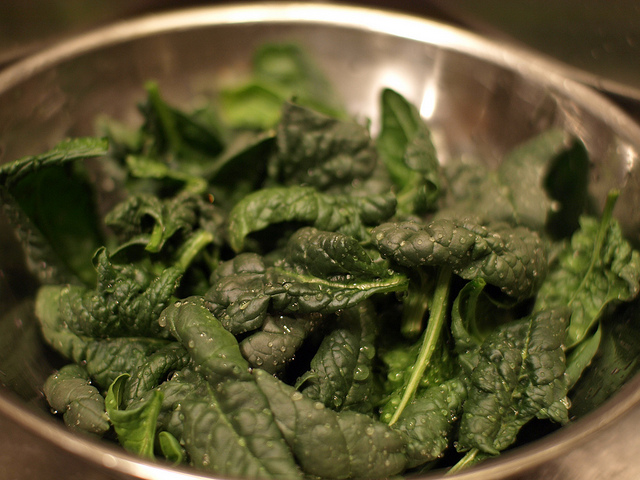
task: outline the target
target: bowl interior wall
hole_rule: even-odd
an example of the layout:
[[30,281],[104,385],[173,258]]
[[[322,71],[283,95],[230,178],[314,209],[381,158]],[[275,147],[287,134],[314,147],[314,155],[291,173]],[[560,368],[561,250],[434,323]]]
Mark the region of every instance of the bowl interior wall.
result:
[[[171,101],[183,106],[211,96],[217,89],[248,70],[251,54],[257,46],[269,41],[294,41],[303,45],[318,62],[352,112],[364,121],[369,118],[374,133],[378,127],[378,97],[382,87],[395,88],[417,104],[432,126],[444,159],[463,155],[475,157],[495,166],[503,153],[521,141],[556,124],[581,135],[594,160],[592,193],[601,201],[610,188],[620,186],[637,175],[631,159],[636,158],[640,140],[626,137],[588,108],[535,78],[464,53],[372,31],[311,24],[248,25],[180,30],[117,42],[47,67],[0,94],[0,163],[46,150],[66,136],[94,135],[97,115],[105,115],[133,124],[140,122],[135,105],[144,97],[143,85],[149,79],[157,80],[164,95]],[[44,378],[56,366],[57,358],[43,350],[28,299],[36,284],[26,273],[17,244],[8,231],[5,219],[0,218],[0,384],[38,409],[47,410],[39,390]],[[619,209],[620,218],[628,218],[628,226],[640,225],[632,206]],[[640,188],[633,187],[626,198],[635,198]]]

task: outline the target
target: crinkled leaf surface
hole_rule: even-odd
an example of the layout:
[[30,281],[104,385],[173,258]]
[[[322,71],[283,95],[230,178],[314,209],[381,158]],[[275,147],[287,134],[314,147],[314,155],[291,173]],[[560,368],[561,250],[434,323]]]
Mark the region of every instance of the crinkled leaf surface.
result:
[[132,336],[142,335],[153,336],[167,336],[158,324],[157,320],[163,309],[168,306],[183,274],[185,269],[175,266],[168,267],[157,277],[151,273],[135,265],[120,265],[112,263],[106,249],[101,249],[97,255],[98,284],[96,289],[74,286],[69,286],[62,290],[60,297],[60,314],[70,330],[76,334],[95,337]]
[[297,382],[302,392],[308,397],[321,402],[328,407],[338,411],[345,410],[353,410],[369,414],[373,413],[374,397],[374,372],[375,340],[377,331],[373,306],[367,302],[363,302],[356,307],[340,312],[337,321],[337,327],[324,337],[317,352],[311,360],[310,369]]
[[213,471],[220,475],[242,478],[268,478],[291,479],[302,478],[299,469],[275,422],[264,395],[253,380],[236,382],[227,382],[203,398],[192,398],[183,403],[181,410],[184,416],[184,431],[183,436],[185,447],[192,461],[196,466]]
[[239,350],[238,342],[233,335],[223,327],[221,323],[207,308],[202,297],[191,297],[177,301],[164,310],[158,321],[161,326],[169,331],[176,340],[182,344],[193,360],[195,364],[199,366],[207,379],[212,385],[231,379],[242,380],[249,378],[249,366]]
[[408,459],[406,468],[412,468],[437,459],[442,456],[451,441],[454,426],[467,395],[465,383],[460,379],[453,379],[442,384],[431,387],[423,391],[406,407],[393,428],[402,434],[407,440],[406,450]]
[[572,310],[571,321],[568,329],[566,342],[567,346],[573,346],[582,341],[601,316],[606,306],[614,302],[630,301],[640,292],[640,256],[623,237],[620,227],[615,219],[610,218],[599,221],[591,217],[583,217],[580,223],[581,227],[573,236],[571,241],[561,253],[557,263],[551,271],[548,280],[543,286],[537,299],[535,308],[540,310],[557,306],[569,306]]
[[[552,227],[557,230],[557,224],[560,218],[572,225],[585,204],[584,192],[586,183],[585,173],[588,162],[585,151],[580,142],[565,132],[557,129],[550,129],[522,143],[506,154],[499,166],[495,170],[474,162],[455,161],[444,167],[448,183],[446,207],[439,215],[445,217],[474,217],[482,220],[507,222],[513,225],[522,225],[537,231],[543,231],[550,221]],[[562,174],[571,178],[571,193],[564,187],[560,188],[554,180],[555,174]],[[574,170],[566,174],[566,166],[570,162]]]
[[124,386],[129,376],[125,375],[117,378],[110,387],[105,398],[106,411],[118,437],[118,440],[125,449],[135,454],[148,458],[154,458],[154,446],[158,414],[159,414],[163,398],[162,393],[156,389],[146,399],[126,409],[121,409]]
[[374,144],[366,128],[352,121],[333,118],[292,103],[285,103],[281,120],[278,126],[277,140],[277,152],[269,167],[269,175],[280,184],[289,185],[310,185],[321,191],[340,185],[348,185],[357,180],[366,178],[371,175],[376,164],[377,156]]
[[568,422],[566,398],[568,383],[565,374],[565,357],[563,349],[563,341],[568,321],[568,311],[551,310],[538,313],[499,328],[485,339],[480,349],[479,361],[471,376],[468,398],[464,405],[457,449],[462,452],[475,448],[489,454],[496,454],[513,443],[521,427],[533,418],[549,418],[558,422]]
[[65,423],[71,428],[101,436],[109,430],[110,426],[105,411],[105,401],[97,388],[91,384],[89,375],[85,369],[79,365],[70,364],[63,367],[48,378],[43,387],[44,394],[51,407],[57,412],[63,414]]
[[96,249],[103,244],[103,235],[97,220],[94,193],[89,184],[87,172],[78,161],[105,155],[107,151],[107,141],[99,138],[81,138],[61,142],[49,151],[40,155],[25,157],[0,167],[0,195],[3,211],[14,226],[27,255],[29,266],[44,283],[70,282],[90,284],[95,278],[95,273],[91,265],[91,259]]
[[313,226],[321,230],[340,232],[363,240],[367,235],[365,227],[390,218],[395,212],[395,197],[390,194],[364,196],[362,197],[323,194],[312,187],[304,186],[292,186],[290,187],[276,187],[259,190],[245,197],[232,209],[229,219],[229,242],[233,249],[238,252],[243,250],[245,243],[245,237],[249,234],[263,229],[270,225],[285,222],[298,222]]
[[261,368],[271,373],[277,373],[285,369],[288,364],[294,360],[296,354],[306,339],[323,320],[323,315],[302,315],[298,316],[268,315],[260,329],[243,339],[240,343],[240,350],[252,368]]
[[372,230],[371,237],[374,243],[384,256],[405,267],[436,266],[449,265],[457,275],[469,280],[480,275],[487,283],[497,286],[505,293],[518,299],[529,298],[537,292],[546,275],[547,265],[546,251],[542,239],[535,233],[523,227],[514,228],[502,223],[485,226],[467,222],[444,219],[438,219],[428,224],[413,222],[384,223]]
[[402,437],[386,425],[360,413],[349,411],[339,413],[327,408],[321,403],[308,398],[293,388],[276,379],[266,372],[256,369],[254,375],[258,386],[267,398],[276,423],[293,452],[305,474],[319,477],[340,479],[349,478],[383,478],[400,473],[404,468],[406,460],[403,450],[404,444]]
[[376,144],[381,158],[398,189],[399,210],[404,213],[423,213],[434,206],[440,192],[441,184],[439,163],[435,147],[431,139],[431,132],[421,117],[417,108],[398,93],[390,89],[384,89],[381,94],[382,113],[381,118],[381,130],[376,140]]

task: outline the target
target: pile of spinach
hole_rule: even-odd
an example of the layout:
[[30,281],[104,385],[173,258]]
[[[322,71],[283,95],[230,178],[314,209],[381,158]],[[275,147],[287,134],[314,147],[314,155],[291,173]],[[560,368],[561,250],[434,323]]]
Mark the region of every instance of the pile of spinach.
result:
[[[218,101],[189,112],[170,105],[152,82],[140,107],[144,122],[131,129],[110,120],[102,122],[102,137],[66,140],[44,154],[21,159],[0,168],[0,196],[22,242],[31,268],[42,282],[35,304],[45,341],[68,361],[43,386],[47,401],[71,428],[120,442],[130,453],[186,464],[224,476],[258,478],[372,478],[450,467],[452,473],[517,444],[522,427],[533,420],[565,424],[570,420],[569,395],[599,349],[612,309],[635,298],[640,287],[640,256],[623,237],[612,212],[617,192],[612,192],[602,215],[595,216],[587,192],[589,161],[582,142],[560,130],[549,130],[511,150],[496,170],[466,159],[440,164],[430,130],[415,107],[393,89],[381,92],[381,132],[373,139],[368,128],[347,116],[322,74],[298,47],[269,44],[256,53],[251,79],[223,91]],[[106,178],[111,190],[109,203],[93,186]]]

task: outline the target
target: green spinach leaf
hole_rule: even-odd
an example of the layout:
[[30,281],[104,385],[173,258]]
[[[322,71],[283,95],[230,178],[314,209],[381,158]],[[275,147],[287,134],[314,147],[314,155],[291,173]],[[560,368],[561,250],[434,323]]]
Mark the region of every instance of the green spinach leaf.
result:
[[120,443],[126,450],[146,458],[154,459],[154,446],[158,414],[163,400],[161,392],[157,390],[153,391],[151,396],[135,405],[124,410],[120,408],[123,398],[124,386],[129,376],[125,375],[117,378],[110,387],[105,398],[105,407],[110,420],[114,427]]
[[84,368],[75,364],[70,364],[63,367],[48,378],[43,387],[44,394],[51,407],[58,413],[62,414],[66,425],[77,430],[96,435],[101,436],[108,432],[110,427],[105,410],[105,400],[96,387],[92,385],[88,374]]
[[71,282],[81,284],[91,284],[95,279],[95,273],[90,262],[95,250],[104,244],[104,235],[97,219],[97,207],[86,169],[79,161],[102,156],[108,152],[106,140],[99,138],[80,138],[61,142],[49,151],[39,155],[26,157],[0,167],[0,195],[3,211],[13,226],[25,250],[29,268],[38,275],[41,282],[50,284]]
[[390,89],[383,89],[381,96],[382,111],[381,122],[381,130],[376,140],[377,146],[380,156],[396,186],[399,204],[398,211],[405,214],[424,213],[434,208],[441,191],[440,167],[435,147],[431,138],[431,133],[416,107],[410,103],[400,94]]
[[401,435],[395,432],[386,425],[358,412],[348,411],[338,413],[311,399],[265,372],[259,369],[252,371],[259,388],[267,398],[275,421],[305,474],[325,478],[343,479],[348,478],[387,477],[400,473],[405,467],[404,443]]
[[503,450],[514,442],[517,434],[522,426],[533,418],[548,418],[561,423],[568,421],[566,398],[568,387],[565,371],[565,357],[563,349],[563,341],[568,321],[569,311],[552,310],[541,312],[503,326],[487,337],[481,346],[479,362],[471,375],[468,400],[464,404],[457,449],[462,452],[474,449],[493,455]]
[[285,103],[276,136],[277,152],[269,166],[269,176],[278,184],[291,186],[308,185],[322,191],[342,186],[349,186],[352,182],[370,177],[377,162],[376,149],[367,129],[351,120],[341,120],[320,114],[314,111],[292,103]]
[[448,266],[458,275],[465,279],[472,279],[479,276],[488,283],[497,286],[506,294],[520,300],[532,297],[539,289],[546,275],[547,267],[547,256],[543,241],[537,234],[523,227],[512,227],[506,224],[498,224],[485,226],[472,223],[445,219],[438,219],[428,224],[413,222],[399,222],[382,224],[372,230],[371,237],[374,243],[384,256],[405,267],[437,266]]
[[370,226],[390,218],[395,212],[396,201],[393,195],[373,195],[361,197],[323,194],[312,187],[304,186],[293,186],[289,187],[276,187],[259,190],[243,198],[230,212],[228,229],[230,246],[237,252],[242,251],[245,245],[245,239],[248,234],[261,230],[270,225],[285,222],[298,222],[313,226],[321,230],[341,232],[362,241],[368,237],[366,226]]

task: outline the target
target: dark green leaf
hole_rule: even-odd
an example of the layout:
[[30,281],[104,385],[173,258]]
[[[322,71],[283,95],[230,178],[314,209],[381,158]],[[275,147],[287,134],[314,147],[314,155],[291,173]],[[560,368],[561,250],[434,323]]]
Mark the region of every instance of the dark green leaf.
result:
[[113,425],[121,445],[127,450],[140,456],[153,459],[157,420],[163,398],[162,393],[156,390],[143,402],[136,404],[134,408],[120,409],[125,384],[129,375],[125,375],[117,378],[110,387],[105,399],[106,410],[110,420]]
[[144,362],[139,363],[136,369],[130,373],[131,375],[125,386],[123,397],[124,404],[128,405],[148,391],[153,389],[163,381],[170,372],[180,370],[186,366],[191,362],[191,358],[184,347],[180,343],[172,342],[147,355]]
[[301,475],[293,456],[275,422],[264,394],[252,379],[241,381],[224,382],[215,389],[210,388],[206,396],[192,397],[182,403],[180,411],[184,419],[183,442],[192,462],[197,467],[213,471],[218,475],[240,478],[263,479],[300,479]]
[[437,459],[443,455],[452,438],[454,423],[457,419],[467,394],[464,382],[458,379],[454,379],[440,385],[427,389],[417,396],[405,409],[393,428],[403,434],[407,441],[406,452],[408,459],[406,468],[412,468]]
[[640,290],[640,254],[624,239],[619,224],[612,216],[615,194],[610,199],[602,219],[599,221],[591,217],[583,217],[580,222],[581,228],[572,236],[571,241],[561,253],[548,278],[537,298],[535,308],[539,310],[561,306],[566,306],[572,309],[571,321],[567,333],[566,343],[569,348],[581,342],[598,321],[605,307],[612,304],[633,300]]
[[184,347],[190,355],[196,365],[200,367],[207,380],[213,385],[229,379],[243,380],[250,377],[248,364],[240,352],[237,340],[231,333],[224,329],[222,325],[205,306],[204,301],[201,297],[192,297],[175,302],[163,311],[158,322],[162,327],[167,329]]
[[37,294],[35,312],[41,327],[44,340],[54,349],[62,355],[76,363],[83,365],[88,375],[101,389],[106,390],[117,377],[123,374],[131,374],[141,365],[147,361],[147,357],[167,344],[166,340],[150,338],[134,338],[124,337],[98,340],[91,338],[77,335],[69,329],[60,313],[60,295],[67,288],[63,286],[45,286],[40,288]]
[[103,242],[103,236],[97,221],[94,193],[90,186],[87,173],[78,160],[103,156],[107,151],[107,140],[95,138],[82,138],[62,142],[49,151],[40,155],[26,157],[0,167],[0,194],[4,212],[13,225],[26,251],[29,267],[38,274],[41,281],[46,283],[67,282],[81,282],[89,284],[95,279],[95,273],[91,265],[91,259],[95,251]]
[[262,258],[257,254],[245,253],[236,256],[231,260],[221,263],[211,278],[211,287],[204,296],[208,308],[227,330],[236,335],[260,328],[266,318],[270,299],[268,295],[264,293],[266,268]]
[[209,188],[213,191],[215,204],[220,205],[227,211],[245,196],[260,187],[265,179],[268,161],[275,148],[275,132],[271,131],[261,132],[246,131],[248,132],[240,132],[232,138],[222,154],[215,159],[204,175],[209,181]]
[[487,282],[500,288],[504,293],[517,299],[529,298],[536,293],[545,277],[547,268],[546,251],[540,237],[535,233],[523,227],[512,227],[506,224],[499,224],[484,226],[467,222],[461,222],[445,219],[438,219],[427,225],[412,222],[386,223],[372,229],[371,237],[374,243],[384,256],[405,267],[436,266],[449,265],[457,275],[468,280],[479,276]]
[[457,447],[460,452],[476,448],[489,454],[496,454],[513,443],[521,427],[533,418],[549,418],[558,422],[568,422],[566,395],[568,387],[565,371],[565,357],[562,344],[568,321],[569,311],[543,311],[501,327],[486,338],[480,350],[480,360],[472,374],[468,400],[465,402]]
[[349,185],[356,180],[367,178],[373,172],[377,159],[375,148],[367,129],[352,121],[339,120],[291,103],[286,103],[283,109],[282,118],[278,126],[277,141],[277,154],[270,165],[269,174],[278,183],[291,186],[298,185],[308,185],[323,191],[338,186]]
[[[449,186],[445,211],[439,214],[444,217],[479,218],[482,222],[492,221],[507,222],[514,225],[522,225],[541,232],[550,224],[555,230],[561,214],[568,222],[575,222],[576,209],[584,207],[584,198],[580,190],[584,188],[584,170],[586,160],[577,140],[565,132],[552,128],[526,141],[507,153],[497,169],[491,169],[481,164],[455,161],[444,167]],[[553,180],[555,174],[572,168],[564,162],[571,162],[576,170],[572,173],[571,181],[574,192],[561,194],[559,186]]]
[[52,409],[57,412],[63,414],[65,424],[74,429],[101,436],[107,432],[110,427],[105,411],[105,401],[96,387],[92,386],[87,371],[79,365],[70,364],[63,367],[48,378],[43,387],[43,392]]
[[121,242],[128,242],[137,238],[139,242],[144,244],[147,251],[155,253],[159,252],[163,247],[176,233],[181,232],[183,236],[187,236],[199,228],[205,228],[210,230],[213,235],[219,227],[215,224],[223,222],[212,204],[206,200],[203,195],[185,191],[166,199],[161,199],[154,195],[148,194],[135,194],[129,196],[106,215],[105,222],[118,235]]
[[434,207],[440,192],[440,183],[439,164],[435,148],[432,142],[430,130],[421,118],[417,108],[394,90],[384,89],[381,96],[382,110],[381,130],[377,140],[377,145],[380,156],[397,187],[399,203],[399,211],[406,214],[423,213]]
[[157,323],[158,316],[170,302],[184,270],[177,267],[169,267],[160,276],[156,277],[133,266],[121,267],[113,264],[106,251],[102,248],[97,255],[98,285],[96,290],[83,287],[69,286],[62,290],[60,296],[60,314],[69,329],[79,335],[95,337],[131,336],[144,335],[159,337],[167,336]]
[[380,278],[388,276],[388,266],[384,263],[378,263],[374,262],[360,243],[352,237],[338,233],[322,231],[312,227],[305,227],[300,229],[289,238],[285,250],[285,259],[288,265],[299,272],[318,277],[332,278],[350,276],[360,279],[369,279]]
[[352,410],[371,414],[373,410],[374,396],[374,365],[373,360],[375,353],[374,343],[377,331],[373,306],[368,302],[363,302],[356,307],[340,312],[336,328],[325,336],[310,364],[310,370],[297,381],[298,387],[309,398],[320,401],[326,406],[335,410]]
[[388,219],[395,213],[395,198],[391,195],[372,195],[367,197],[335,196],[321,193],[311,187],[293,186],[291,187],[277,187],[259,190],[247,196],[236,205],[230,213],[229,224],[229,242],[233,249],[238,252],[244,248],[245,238],[248,234],[261,230],[270,225],[285,222],[300,222],[327,231],[335,231],[352,236],[359,240],[367,237],[365,226]]
[[[565,132],[554,129],[550,129],[525,142],[513,150],[509,152],[498,169],[498,176],[500,183],[508,188],[508,195],[513,205],[517,223],[539,231],[543,230],[547,221],[547,217],[553,206],[552,197],[546,192],[545,185],[550,170],[559,155],[563,154],[570,148],[573,138]],[[571,180],[578,182],[577,178]]]
[[362,280],[351,278],[344,280],[334,280],[302,274],[283,268],[274,267],[267,271],[265,293],[271,297],[272,307],[276,310],[287,314],[296,313],[331,313],[351,307],[375,295],[406,290],[408,282],[407,277],[402,274],[391,273],[383,278],[370,280]]
[[253,374],[260,389],[268,399],[275,421],[305,474],[319,477],[340,479],[353,478],[384,478],[398,474],[403,470],[406,462],[403,438],[386,425],[360,413],[349,411],[338,413],[311,399],[263,371],[256,369]]
[[[624,304],[619,308],[608,311],[596,333],[601,335],[598,352],[590,359],[590,364],[582,373],[570,396],[572,403],[571,414],[579,418],[593,411],[620,390],[620,388],[640,370],[640,345],[634,340],[640,336],[640,316],[638,312],[638,299],[630,303]],[[588,344],[596,341],[587,339]]]
[[240,342],[240,350],[252,368],[261,368],[271,373],[277,373],[285,369],[288,364],[294,360],[296,353],[309,335],[321,322],[323,317],[318,315],[311,315],[288,317],[290,316],[273,316],[268,315],[265,319],[261,328]]
[[218,134],[212,130],[210,125],[203,125],[196,116],[189,115],[179,109],[172,107],[162,98],[157,83],[149,82],[146,87],[148,97],[145,104],[141,105],[141,110],[146,119],[142,128],[143,132],[151,138],[153,143],[152,152],[158,154],[170,152],[177,157],[184,159],[192,157],[197,154],[211,156],[215,155],[222,151],[224,144]]

